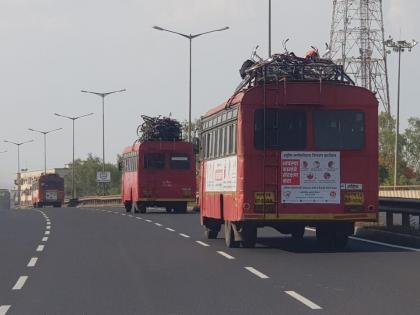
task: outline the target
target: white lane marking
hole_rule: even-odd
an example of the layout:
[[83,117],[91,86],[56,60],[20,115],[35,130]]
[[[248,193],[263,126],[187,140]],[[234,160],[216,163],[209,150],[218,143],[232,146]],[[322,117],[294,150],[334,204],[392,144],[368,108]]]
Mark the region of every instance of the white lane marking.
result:
[[42,240],[44,242],[46,242],[48,239],[48,237],[43,237]]
[[45,246],[43,245],[38,245],[37,249],[35,250],[39,252],[43,251]]
[[127,214],[123,213],[120,215],[127,216],[125,215]]
[[185,238],[190,238],[190,236],[182,233],[179,233],[179,235]]
[[176,231],[174,229],[170,228],[166,228],[166,230],[173,232]]
[[32,257],[27,265],[27,267],[33,267],[35,266],[38,259],[37,257]]
[[420,249],[396,245],[386,243],[375,241],[369,240],[352,236],[348,238],[359,241],[373,244],[380,245],[384,246],[398,249],[402,249],[416,252],[420,252]]
[[228,259],[234,259],[236,258],[222,251],[217,251],[217,253],[223,256]]
[[11,305],[1,305],[0,308],[0,315],[5,315],[9,309],[10,309]]
[[50,233],[50,231],[45,231],[45,235],[49,235]]
[[159,223],[155,223],[156,226],[161,226],[163,225]]
[[209,247],[210,245],[204,242],[200,241],[197,241],[195,242],[205,247]]
[[244,267],[244,268],[262,279],[268,279],[269,277],[256,269],[252,267]]
[[133,218],[133,215],[129,215],[127,216]]
[[16,283],[12,289],[13,290],[19,290],[23,288],[21,287],[23,287],[25,283],[28,278],[28,276],[20,276]]
[[46,228],[46,229],[50,229],[52,227],[47,225]]
[[136,217],[136,219],[142,220],[144,219],[140,217]]
[[147,219],[144,221],[151,223],[152,221],[148,219]]
[[285,291],[285,293],[304,304],[310,308],[314,310],[322,309],[323,308],[314,303],[308,299],[294,291]]
[[[365,239],[353,236],[348,237],[353,240],[369,243],[373,244],[378,245],[384,246],[392,248],[407,250],[416,252],[420,252],[420,250],[419,248],[415,248],[403,246],[395,245],[387,243],[376,241]],[[312,228],[307,228],[305,229],[313,232],[316,232],[316,229]]]

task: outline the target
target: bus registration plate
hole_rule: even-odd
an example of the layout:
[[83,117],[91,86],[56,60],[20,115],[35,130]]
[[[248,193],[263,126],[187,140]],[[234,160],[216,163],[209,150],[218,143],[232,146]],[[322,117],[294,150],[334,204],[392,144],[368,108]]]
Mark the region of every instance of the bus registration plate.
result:
[[272,204],[274,204],[275,201],[274,192],[265,192],[265,199],[264,196],[264,192],[255,192],[254,195],[255,205]]
[[57,192],[55,191],[46,191],[45,196],[46,200],[53,201],[57,200]]
[[344,195],[344,205],[347,206],[362,206],[364,203],[364,196],[363,192],[345,192]]

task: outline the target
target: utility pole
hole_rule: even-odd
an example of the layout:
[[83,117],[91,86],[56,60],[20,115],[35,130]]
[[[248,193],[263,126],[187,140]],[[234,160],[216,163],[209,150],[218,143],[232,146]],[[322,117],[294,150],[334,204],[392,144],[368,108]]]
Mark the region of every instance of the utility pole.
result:
[[54,113],[54,115],[60,117],[68,119],[72,121],[72,199],[69,204],[73,204],[77,203],[77,200],[75,188],[75,121],[81,118],[93,115],[93,113],[77,116],[68,116],[56,113]]
[[18,206],[20,206],[21,200],[21,176],[20,157],[20,146],[34,141],[35,140],[30,140],[22,142],[15,142],[7,140],[4,140],[5,143],[8,143],[13,144],[17,146],[17,182],[16,184],[18,188],[18,202],[17,200]]
[[189,41],[189,96],[188,119],[188,142],[191,142],[191,128],[192,130],[191,119],[192,97],[192,40],[203,35],[215,32],[223,31],[229,29],[229,27],[227,26],[222,28],[209,31],[197,34],[191,35],[193,34],[185,34],[170,30],[157,26],[153,26],[153,30],[154,29],[171,33],[176,34],[183,37],[188,39]]
[[46,131],[42,131],[30,128],[28,128],[28,130],[42,134],[44,139],[44,174],[47,174],[47,152],[46,137],[48,134],[57,131],[61,130],[64,128],[59,128]]
[[[399,135],[400,97],[401,87],[400,89],[401,73],[401,59],[402,53],[406,50],[410,51],[419,43],[413,39],[411,42],[404,40],[394,41],[391,37],[385,42],[385,46],[392,49],[392,51],[398,53],[398,80],[397,101],[396,124],[395,138],[394,145],[394,187],[398,185],[398,157],[399,149],[398,147]],[[387,53],[391,53],[390,49]]]

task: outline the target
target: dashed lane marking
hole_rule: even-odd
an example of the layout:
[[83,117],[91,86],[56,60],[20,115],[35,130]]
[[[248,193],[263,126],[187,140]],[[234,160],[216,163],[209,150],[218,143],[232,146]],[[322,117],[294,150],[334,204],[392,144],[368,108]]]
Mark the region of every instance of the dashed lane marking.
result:
[[0,308],[0,315],[5,315],[8,311],[10,309],[11,305],[1,305]]
[[50,233],[50,231],[45,231],[45,235],[49,235]]
[[205,247],[209,247],[210,245],[204,242],[200,241],[197,241],[195,242]]
[[223,256],[228,259],[233,260],[231,259],[235,259],[236,258],[222,251],[217,251],[217,253],[221,255],[222,256]]
[[160,227],[161,226],[163,225],[159,223],[155,223],[155,225]]
[[308,299],[294,291],[285,291],[285,293],[297,300],[299,301],[308,307],[314,310],[322,309],[323,308],[314,303]]
[[126,216],[126,214],[125,213],[121,213],[122,216]]
[[185,238],[190,238],[190,236],[182,233],[179,233],[179,235]]
[[175,230],[171,228],[166,228],[166,230],[173,232],[175,232]]
[[245,269],[262,279],[268,279],[269,277],[256,269],[252,267],[245,267]]
[[36,265],[38,258],[36,257],[32,257],[27,265],[27,267],[34,267]]
[[12,289],[13,290],[21,290],[25,283],[28,278],[28,276],[20,276],[16,283]]
[[153,222],[151,221],[153,220],[146,219],[145,221],[149,223]]
[[133,215],[128,215],[128,217],[133,218]]
[[48,241],[48,237],[43,237],[42,240],[44,242]]
[[40,252],[44,250],[45,245],[38,245],[37,249],[35,250],[39,252]]
[[46,229],[51,229],[51,226],[48,226],[47,224]]

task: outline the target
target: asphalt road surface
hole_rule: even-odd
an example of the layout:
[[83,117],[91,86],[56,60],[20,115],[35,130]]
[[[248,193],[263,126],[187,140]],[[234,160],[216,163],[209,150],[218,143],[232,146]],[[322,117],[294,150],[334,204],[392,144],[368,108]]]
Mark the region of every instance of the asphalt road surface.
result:
[[197,214],[169,214],[155,210],[144,214],[127,215],[122,209],[98,209],[47,208],[38,210],[0,210],[0,314],[60,315],[73,314],[269,314],[420,314],[420,251],[375,244],[356,239],[350,240],[347,250],[336,252],[322,252],[311,231],[307,231],[303,241],[295,241],[270,229],[259,230],[258,246],[253,249],[226,249],[221,234],[217,240],[206,240]]

